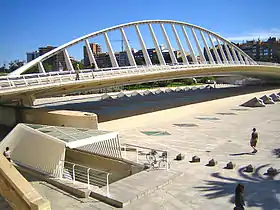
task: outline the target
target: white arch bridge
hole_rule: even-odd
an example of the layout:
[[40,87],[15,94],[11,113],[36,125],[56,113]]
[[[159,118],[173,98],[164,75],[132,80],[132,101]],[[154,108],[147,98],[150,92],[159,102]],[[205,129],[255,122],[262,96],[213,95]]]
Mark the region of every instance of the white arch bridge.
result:
[[[0,103],[5,103],[20,100],[26,105],[31,105],[34,98],[39,97],[44,97],[85,90],[155,81],[209,75],[246,75],[258,77],[269,77],[271,78],[280,77],[280,66],[275,64],[258,64],[238,47],[219,35],[213,32],[198,26],[178,21],[164,20],[149,20],[143,21],[133,22],[112,27],[89,34],[76,39],[58,47],[33,60],[4,77],[0,77]],[[79,71],[79,80],[76,80],[76,72],[71,61],[69,54],[68,49],[74,45],[78,45],[84,43],[91,68],[87,69],[83,69]],[[92,51],[89,40],[97,37],[104,38],[108,56],[111,64],[111,68],[102,68],[97,59],[98,55]],[[121,65],[119,53],[114,52],[109,36],[113,32],[117,32],[121,34],[123,43],[125,48],[125,57],[128,61],[126,65]],[[47,72],[44,67],[44,62],[57,55],[63,55],[63,61],[66,67],[63,71],[55,70]],[[133,30],[135,34],[132,38],[137,39],[141,49],[138,54],[134,53],[128,38],[126,32]],[[148,36],[152,42],[154,55],[151,55],[146,43],[140,29],[147,28]],[[167,48],[163,51],[158,42],[162,39],[165,43]],[[137,65],[137,60],[139,57],[144,61],[144,65]],[[36,73],[27,73],[35,67],[39,71]],[[156,34],[155,28],[159,28],[158,37]],[[152,56],[157,56],[157,62],[155,62]],[[178,50],[174,50],[175,45]]]

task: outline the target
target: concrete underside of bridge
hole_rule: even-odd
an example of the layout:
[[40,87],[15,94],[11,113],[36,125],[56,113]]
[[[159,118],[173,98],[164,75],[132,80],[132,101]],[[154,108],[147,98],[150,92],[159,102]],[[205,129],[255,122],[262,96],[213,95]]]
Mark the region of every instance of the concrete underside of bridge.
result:
[[20,88],[16,88],[10,91],[3,92],[0,98],[0,103],[10,103],[14,101],[18,101],[22,102],[16,105],[32,106],[35,98],[39,98],[55,96],[70,93],[105,88],[109,87],[143,83],[150,82],[174,79],[193,77],[210,76],[228,76],[235,75],[258,78],[268,81],[272,81],[273,83],[280,82],[280,67],[272,66],[232,66],[230,67],[220,67],[210,68],[210,67],[191,69],[181,69],[176,71],[156,72],[150,72],[139,74],[130,74],[123,76],[119,77],[103,78],[101,79],[97,78],[92,80],[82,81],[74,81],[57,84],[41,85],[29,87]]

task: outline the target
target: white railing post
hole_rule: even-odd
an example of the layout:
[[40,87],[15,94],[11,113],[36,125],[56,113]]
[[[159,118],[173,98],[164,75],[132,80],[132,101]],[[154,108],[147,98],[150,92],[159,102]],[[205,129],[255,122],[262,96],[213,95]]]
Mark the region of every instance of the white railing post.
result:
[[166,170],[170,169],[169,168],[168,155],[167,153],[166,159],[167,163],[166,166]]
[[87,171],[87,178],[88,190],[90,187],[90,178],[89,174],[90,168],[88,168]]
[[23,74],[23,78],[26,86],[28,86],[27,80],[26,79],[24,75]]
[[139,163],[138,151],[138,147],[136,147],[136,153],[137,163]]
[[124,145],[124,155],[126,159],[127,157],[126,145]]
[[[64,166],[63,161],[59,161],[59,178],[62,179],[63,175],[63,170]],[[62,164],[63,164],[63,165],[62,166]]]
[[111,196],[110,195],[109,188],[109,175],[111,174],[107,173],[106,181],[107,193],[107,197]]
[[73,164],[72,170],[73,180],[73,184],[75,184],[75,164]]
[[39,74],[37,75],[38,77],[38,83],[41,84],[41,79]]

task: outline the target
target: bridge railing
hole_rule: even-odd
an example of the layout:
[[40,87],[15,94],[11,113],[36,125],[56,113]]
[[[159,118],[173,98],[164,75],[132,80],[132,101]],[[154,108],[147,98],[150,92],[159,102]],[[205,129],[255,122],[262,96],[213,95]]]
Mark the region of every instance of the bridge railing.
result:
[[256,63],[260,65],[273,66],[280,66],[280,64],[279,63],[267,62],[258,62]]
[[[101,79],[114,77],[125,76],[131,74],[139,74],[152,73],[156,71],[179,71],[182,69],[190,68],[188,69],[212,67],[227,66],[246,65],[239,62],[231,63],[228,62],[212,64],[208,62],[203,63],[198,64],[192,63],[188,65],[176,64],[178,65],[163,65],[141,66],[131,66],[115,68],[107,68],[95,70],[93,69],[88,69],[80,70],[79,75],[79,80],[84,80]],[[27,74],[16,76],[4,76],[0,77],[0,90],[33,86],[55,84],[66,83],[71,82],[75,82],[76,78],[76,74],[75,71],[57,71],[53,72],[41,73],[31,74]]]

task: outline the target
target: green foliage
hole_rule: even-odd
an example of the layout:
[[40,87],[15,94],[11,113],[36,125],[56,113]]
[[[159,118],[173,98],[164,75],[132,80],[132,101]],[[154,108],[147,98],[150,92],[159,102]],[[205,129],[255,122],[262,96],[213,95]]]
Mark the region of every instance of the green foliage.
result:
[[182,57],[178,57],[180,58],[177,58],[177,61],[180,63],[184,62],[183,61]]
[[208,79],[209,80],[214,80],[216,79],[212,76],[207,76],[209,77],[202,77],[197,79],[197,82],[200,83],[206,83]]
[[11,72],[24,65],[24,61],[16,60],[9,62],[8,66],[9,64],[9,72]]
[[32,67],[22,74],[26,74],[37,73],[39,72],[39,70],[37,66],[34,66]]
[[148,89],[162,87],[172,87],[181,86],[194,85],[194,83],[192,79],[188,78],[184,79],[179,79],[171,80],[159,81],[147,83],[138,84],[132,85],[128,85],[123,88],[126,90],[135,90]]
[[[53,70],[53,66],[51,64],[47,63],[43,63],[43,66],[46,72],[49,72]],[[38,69],[38,68],[37,67],[37,69]],[[38,71],[37,70],[37,72],[38,72]]]
[[145,65],[145,62],[143,58],[135,58],[135,61],[137,65]]
[[76,62],[72,62],[73,67],[74,69],[78,69],[78,65],[79,67],[79,69],[85,69],[85,67],[83,63],[79,61],[74,61]]

